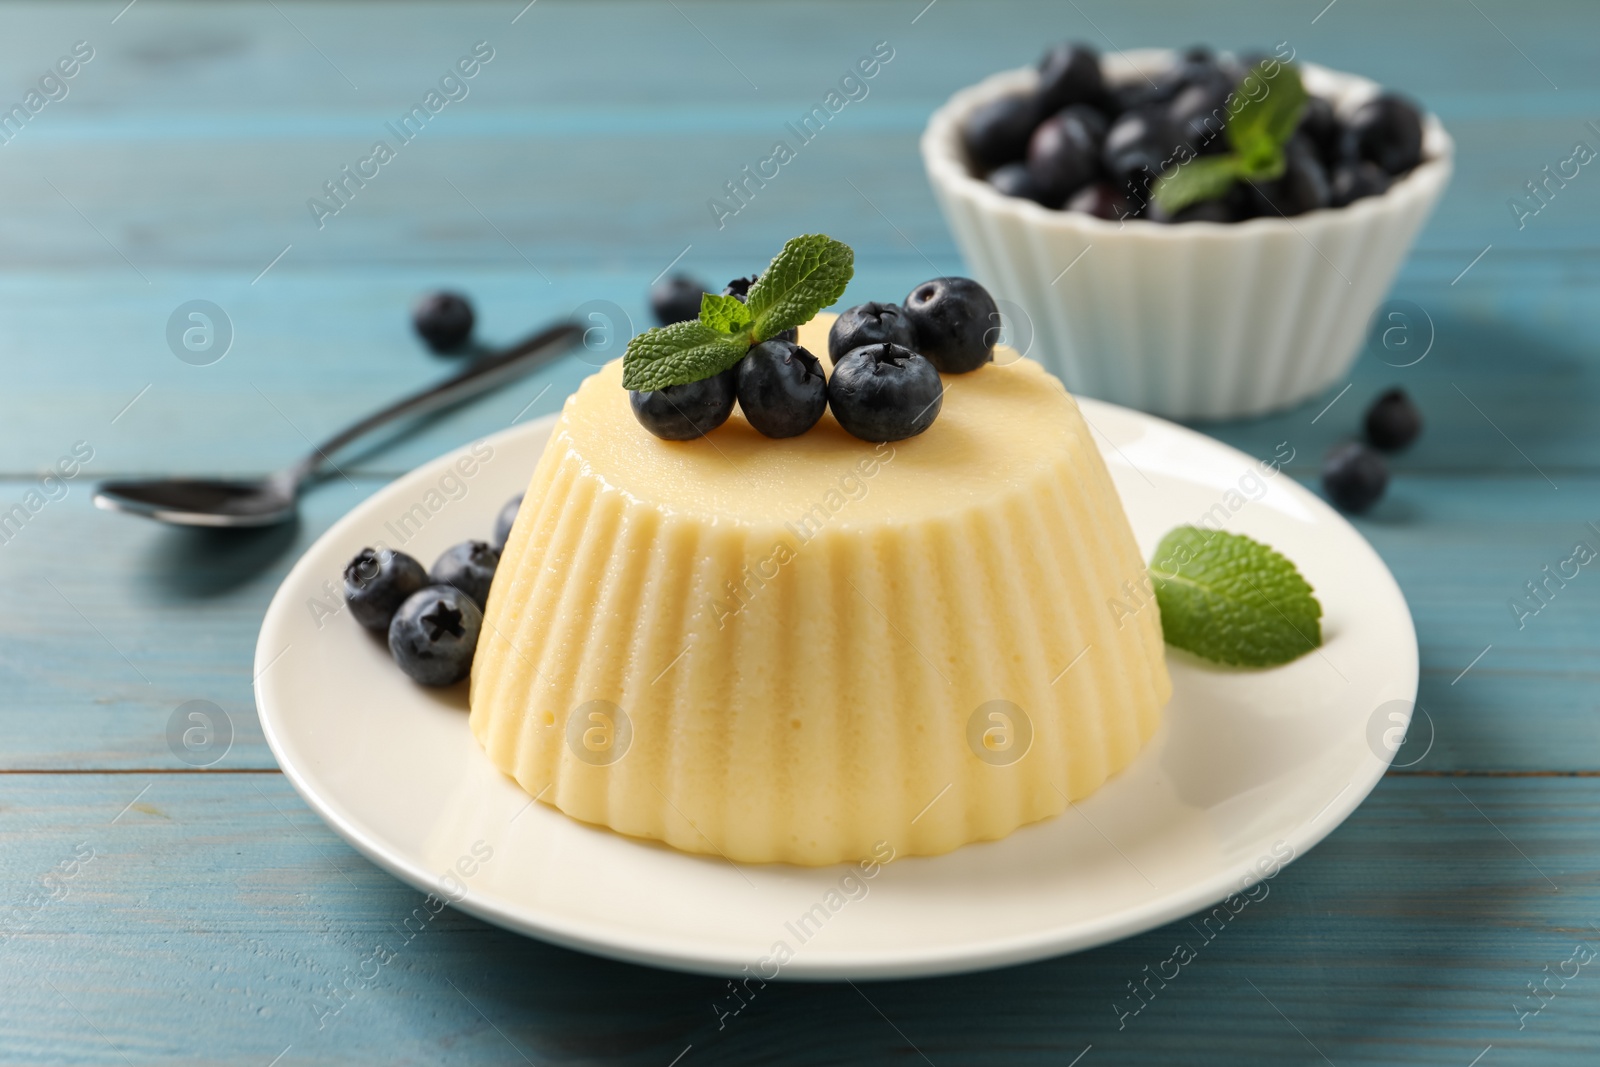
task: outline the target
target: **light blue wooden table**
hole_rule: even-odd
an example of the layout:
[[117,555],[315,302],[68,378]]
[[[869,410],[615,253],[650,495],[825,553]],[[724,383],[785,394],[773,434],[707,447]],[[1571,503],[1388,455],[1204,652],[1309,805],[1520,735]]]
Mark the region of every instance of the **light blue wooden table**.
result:
[[[1521,626],[1508,604],[1582,540],[1600,546],[1600,173],[1587,166],[1520,227],[1507,201],[1583,141],[1600,148],[1600,8],[1579,2],[1312,0],[1290,3],[716,3],[274,4],[105,3],[0,7],[0,103],[19,102],[81,40],[92,53],[0,146],[0,511],[39,491],[45,503],[0,551],[0,1063],[268,1063],[985,1064],[1594,1064],[1600,1039],[1600,966],[1569,962],[1600,947],[1600,576],[1585,568]],[[1122,1028],[1112,1004],[1186,932],[1182,923],[1084,954],[992,973],[911,983],[773,986],[720,1030],[713,1009],[723,983],[603,961],[547,946],[447,911],[373,979],[361,962],[420,898],[348,848],[307,809],[277,771],[252,709],[252,645],[267,599],[299,551],[359,499],[420,460],[518,419],[554,411],[588,368],[574,361],[358,459],[309,498],[299,526],[231,539],[166,530],[92,509],[89,482],[115,474],[262,470],[301,452],[310,438],[445,370],[411,341],[404,308],[416,292],[447,282],[475,295],[487,337],[504,340],[592,299],[615,301],[643,326],[646,284],[671,262],[715,281],[760,268],[785,236],[823,230],[858,250],[850,303],[962,267],[921,175],[915,142],[927,114],[952,91],[1067,36],[1115,46],[1292,43],[1301,57],[1369,75],[1425,99],[1457,138],[1457,177],[1394,290],[1432,320],[1428,358],[1403,370],[1364,354],[1347,393],[1265,421],[1208,430],[1260,456],[1291,440],[1301,480],[1381,388],[1402,383],[1422,404],[1429,427],[1362,528],[1395,572],[1416,613],[1431,749],[1384,781],[1361,808]],[[880,40],[895,50],[879,78],[743,210],[719,230],[705,203]],[[494,55],[404,149],[319,226],[308,205],[480,41]],[[227,757],[203,770],[181,763],[167,739],[173,709],[192,699],[218,704],[234,725]],[[200,367],[176,359],[165,334],[171,313],[196,298],[224,308],[234,336],[225,359]],[[39,482],[73,448],[93,453],[71,481]]]

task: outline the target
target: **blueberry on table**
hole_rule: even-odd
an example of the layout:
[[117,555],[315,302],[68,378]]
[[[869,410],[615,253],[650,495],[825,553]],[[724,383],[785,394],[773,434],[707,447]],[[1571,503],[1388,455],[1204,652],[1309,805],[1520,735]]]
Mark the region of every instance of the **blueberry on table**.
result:
[[498,551],[503,551],[525,495],[519,494],[506,502],[496,519],[493,536],[493,547]]
[[906,317],[912,325],[916,341],[915,350],[939,372],[956,374],[972,371],[992,360],[994,343],[1000,322],[997,306],[989,293],[978,283],[966,277],[942,277],[922,283],[907,296],[903,305]]
[[448,586],[430,586],[412,595],[399,608],[388,628],[388,644],[393,658],[402,671],[418,683],[431,686],[447,686],[459,681],[469,673],[483,618],[480,608],[461,590]]
[[1072,105],[1045,119],[1033,133],[1028,145],[1027,164],[1029,173],[1042,195],[1040,202],[1048,206],[1059,206],[1072,194],[1095,179],[1099,175],[1101,147],[1106,131],[1106,121],[1100,112],[1085,105]]
[[1393,388],[1380,395],[1369,408],[1364,419],[1364,428],[1367,440],[1376,448],[1386,451],[1399,451],[1411,445],[1421,433],[1422,419],[1420,412],[1406,392],[1399,388]]
[[652,310],[658,322],[663,326],[678,322],[694,320],[699,316],[702,295],[708,291],[700,282],[684,274],[672,274],[658,280],[651,288],[649,296]]
[[1421,112],[1408,101],[1394,94],[1384,94],[1364,104],[1352,115],[1344,134],[1343,156],[1350,159],[1363,159],[1375,163],[1392,176],[1401,174],[1418,165],[1422,158],[1423,127]]
[[869,302],[848,309],[841,313],[830,328],[828,340],[830,358],[835,364],[847,353],[857,348],[876,343],[891,343],[915,350],[916,340],[913,326],[900,305]]
[[481,610],[485,607],[500,556],[498,549],[483,541],[469,540],[455,545],[445,551],[435,562],[429,573],[431,584],[454,587],[472,599]]
[[407,598],[428,584],[427,574],[419,562],[407,554],[388,549],[363,548],[344,569],[344,596],[354,618],[364,627],[378,631],[387,630],[394,613]]
[[1348,442],[1332,449],[1325,457],[1322,470],[1322,484],[1327,495],[1340,509],[1354,513],[1365,512],[1382,497],[1388,483],[1389,475],[1387,464],[1379,453],[1361,442]]
[[428,347],[436,353],[444,354],[461,348],[471,336],[475,322],[475,314],[469,301],[462,295],[446,291],[427,293],[417,301],[413,308],[412,319],[415,330]]
[[1334,169],[1329,179],[1331,207],[1344,207],[1361,198],[1382,195],[1389,188],[1391,181],[1390,175],[1375,164],[1364,161],[1344,162]]
[[840,425],[853,436],[872,442],[898,441],[922,433],[935,421],[942,405],[943,385],[935,366],[921,355],[896,344],[869,345],[849,352],[835,366],[827,388],[829,406]]
[[718,375],[688,383],[651,391],[630,391],[630,401],[633,412],[640,423],[654,435],[665,440],[682,441],[701,437],[724,423],[733,410],[737,389],[737,366]]
[[1120,188],[1108,182],[1102,181],[1085,187],[1072,196],[1065,205],[1065,210],[1085,213],[1105,220],[1120,221],[1140,216],[1136,206]]
[[1025,162],[1011,162],[998,167],[988,175],[986,180],[999,192],[1005,195],[1026,199],[1049,206],[1056,206],[1046,203],[1045,194],[1034,181]]
[[806,349],[786,340],[772,339],[752,347],[737,366],[737,395],[740,408],[751,425],[766,437],[787,438],[805,433],[819,421],[828,404],[827,383],[820,361]]
[[968,116],[962,128],[962,139],[971,161],[979,171],[987,171],[1022,158],[1030,136],[1040,117],[1040,113],[1034,97],[1029,94],[997,98],[978,106]]
[[1106,87],[1098,54],[1092,47],[1076,43],[1062,43],[1050,49],[1040,60],[1037,94],[1041,114],[1049,114],[1072,104],[1100,104],[1105,97]]
[[1327,207],[1331,204],[1331,192],[1326,172],[1309,141],[1294,136],[1285,148],[1285,170],[1278,179],[1253,181],[1249,183],[1255,194],[1260,215],[1268,217],[1292,216]]

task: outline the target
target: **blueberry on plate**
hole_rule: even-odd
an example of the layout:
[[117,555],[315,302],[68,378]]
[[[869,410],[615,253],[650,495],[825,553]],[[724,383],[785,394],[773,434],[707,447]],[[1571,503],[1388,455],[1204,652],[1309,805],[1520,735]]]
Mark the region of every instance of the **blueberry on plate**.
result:
[[[736,278],[730,281],[722,291],[722,295],[733,295],[742,302],[746,301],[750,289],[759,278],[759,273],[746,277]],[[798,328],[791,328],[778,334],[777,338],[794,342],[798,342]]]
[[1422,158],[1423,127],[1421,112],[1407,100],[1394,94],[1384,94],[1362,105],[1351,117],[1344,134],[1343,156],[1349,159],[1363,159],[1375,163],[1391,175],[1401,174],[1418,165]]
[[519,494],[506,502],[496,519],[493,536],[493,546],[497,552],[503,551],[525,495]]
[[1361,198],[1382,195],[1389,188],[1391,181],[1389,174],[1373,163],[1364,160],[1342,163],[1330,174],[1330,204],[1335,207],[1344,207]]
[[1325,457],[1322,470],[1323,488],[1330,499],[1341,509],[1353,513],[1365,512],[1382,497],[1388,483],[1389,475],[1387,465],[1380,454],[1361,442],[1348,442],[1332,449]]
[[633,412],[640,423],[654,435],[665,440],[682,441],[698,438],[722,425],[731,414],[737,397],[736,367],[715,376],[684,384],[651,391],[630,391],[630,401]]
[[388,628],[388,646],[397,665],[417,683],[432,686],[447,686],[459,681],[469,673],[483,618],[480,608],[461,590],[449,586],[430,586],[410,596],[396,612]]
[[461,348],[471,335],[476,321],[471,303],[463,296],[449,291],[440,291],[426,294],[415,303],[412,314],[413,328],[429,348],[436,353],[443,354]]
[[408,597],[428,584],[427,575],[420,562],[407,554],[389,549],[374,549],[369,547],[361,550],[344,569],[344,596],[354,618],[364,627],[377,631],[386,631],[395,612]]
[[962,130],[962,139],[972,163],[980,171],[987,171],[1022,158],[1030,136],[1039,119],[1038,105],[1031,94],[997,98],[975,108],[967,118]]
[[500,555],[497,549],[483,541],[469,540],[455,545],[445,551],[435,562],[429,573],[431,584],[450,586],[460,590],[474,601],[481,610],[485,607]]
[[652,310],[658,322],[663,326],[678,322],[698,319],[702,295],[707,291],[701,283],[684,274],[673,274],[662,278],[651,287],[649,297]]
[[830,328],[828,342],[830,359],[836,364],[845,354],[857,348],[876,343],[891,343],[916,350],[915,331],[902,306],[877,302],[868,302],[848,309],[841,313]]
[[1072,104],[1100,104],[1105,97],[1106,87],[1098,54],[1092,47],[1076,43],[1062,43],[1050,49],[1040,60],[1037,94],[1042,114],[1050,114]]
[[805,433],[819,421],[828,404],[827,383],[819,360],[804,348],[786,340],[772,339],[752,347],[737,366],[737,392],[739,405],[747,420],[760,433],[773,438],[786,438]]
[[1380,395],[1369,408],[1363,421],[1366,439],[1376,448],[1386,451],[1399,451],[1411,445],[1421,433],[1423,417],[1404,389],[1393,388]]
[[1025,162],[1019,161],[1005,164],[997,168],[987,176],[987,180],[996,190],[1005,195],[1017,197],[1044,204],[1046,199],[1043,192],[1034,181]]
[[1291,139],[1285,149],[1285,170],[1278,179],[1253,181],[1249,183],[1255,194],[1260,215],[1268,217],[1297,215],[1330,206],[1331,192],[1326,172],[1309,141],[1297,136]]
[[915,350],[942,373],[966,373],[992,361],[994,342],[1000,323],[998,309],[991,295],[977,282],[965,277],[941,277],[922,283],[906,297],[903,306],[916,338]]
[[1042,195],[1040,202],[1048,206],[1059,206],[1072,194],[1095,179],[1099,175],[1101,147],[1106,131],[1106,120],[1100,112],[1086,105],[1072,105],[1044,120],[1035,130],[1028,144],[1027,163],[1029,173]]
[[1100,181],[1085,187],[1072,196],[1065,205],[1066,210],[1086,213],[1105,220],[1120,221],[1139,216],[1135,204],[1116,186],[1108,182]]
[[898,441],[922,433],[935,421],[942,405],[943,384],[933,364],[919,354],[896,344],[869,345],[849,352],[835,366],[827,388],[829,406],[840,425],[853,436],[872,442]]

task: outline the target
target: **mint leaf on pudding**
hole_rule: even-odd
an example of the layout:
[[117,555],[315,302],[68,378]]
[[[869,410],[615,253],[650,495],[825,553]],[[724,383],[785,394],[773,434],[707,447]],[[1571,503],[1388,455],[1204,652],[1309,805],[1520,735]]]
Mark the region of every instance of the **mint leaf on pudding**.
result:
[[847,245],[819,233],[792,238],[750,288],[746,301],[754,322],[752,344],[765,341],[788,329],[807,323],[815,314],[840,299],[853,274],[853,250]]
[[749,335],[730,336],[697,319],[649,330],[634,337],[628,344],[623,361],[623,387],[630,390],[650,391],[697,381],[717,375],[733,366],[743,357],[750,347]]
[[706,293],[702,295],[699,321],[720,333],[731,335],[744,333],[752,325],[753,317],[746,304],[734,296]]
[[1246,536],[1181,525],[1163,537],[1151,561],[1150,571],[1167,643],[1206,659],[1233,666],[1266,667],[1287,663],[1321,645],[1321,605],[1293,563],[1273,549]]
[[1225,194],[1239,175],[1238,161],[1231,155],[1196,157],[1178,168],[1170,177],[1159,180],[1152,191],[1153,198],[1168,214],[1174,214],[1194,203],[1218,198]]

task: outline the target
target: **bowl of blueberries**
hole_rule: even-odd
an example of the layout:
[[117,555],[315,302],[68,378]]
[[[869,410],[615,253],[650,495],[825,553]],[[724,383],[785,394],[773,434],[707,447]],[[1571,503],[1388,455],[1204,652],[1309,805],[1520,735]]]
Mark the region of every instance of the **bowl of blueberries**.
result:
[[1204,48],[1134,51],[1103,57],[1086,45],[1067,43],[1051,48],[1036,67],[1001,72],[957,93],[931,117],[920,144],[931,186],[972,273],[1014,315],[1020,311],[1031,327],[1031,352],[1076,392],[1173,418],[1220,419],[1262,415],[1303,403],[1346,375],[1359,352],[1371,318],[1451,175],[1453,144],[1437,118],[1367,79],[1295,61],[1292,49],[1237,56]]

